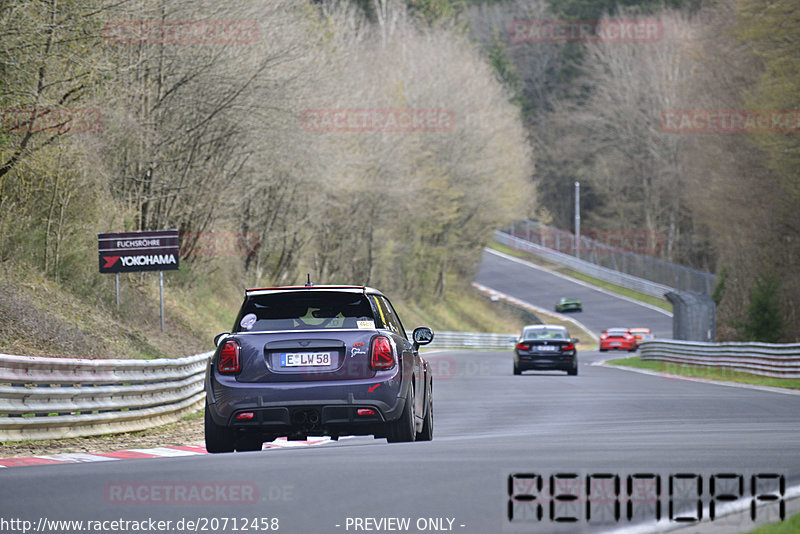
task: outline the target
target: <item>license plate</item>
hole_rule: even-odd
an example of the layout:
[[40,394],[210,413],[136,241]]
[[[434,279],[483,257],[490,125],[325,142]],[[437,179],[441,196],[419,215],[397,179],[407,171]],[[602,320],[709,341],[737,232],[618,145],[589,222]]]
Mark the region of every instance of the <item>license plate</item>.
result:
[[301,353],[280,353],[280,367],[311,366],[327,366],[331,365],[331,353],[327,352],[318,352],[314,353],[305,352]]
[[613,346],[620,346],[621,344],[621,342],[611,342],[610,345]]
[[550,352],[557,351],[559,347],[554,345],[537,345],[536,349],[541,352]]

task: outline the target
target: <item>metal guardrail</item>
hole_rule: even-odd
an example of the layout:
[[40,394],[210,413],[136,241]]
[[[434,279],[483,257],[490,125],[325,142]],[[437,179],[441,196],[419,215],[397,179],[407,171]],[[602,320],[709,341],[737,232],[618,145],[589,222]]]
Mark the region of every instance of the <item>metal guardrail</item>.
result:
[[[504,349],[513,350],[514,344],[509,338],[517,336],[513,334],[484,333],[466,332],[442,331],[436,331],[432,342],[424,347],[429,348],[477,349]],[[411,332],[407,332],[409,339],[411,339]]]
[[656,297],[663,298],[666,293],[673,291],[673,288],[587,262],[577,258],[525,240],[500,231],[495,231],[495,240],[516,250],[527,252],[576,271],[610,283]]
[[800,378],[800,344],[736,343],[705,343],[670,340],[654,340],[642,343],[639,348],[641,359],[645,361],[659,361],[679,365],[686,365],[719,368],[729,371],[739,371],[764,376],[788,378]]
[[213,352],[177,359],[133,360],[102,360],[28,357],[0,354],[0,441],[78,437],[142,430],[175,421],[201,407],[204,399],[203,382],[207,362]]

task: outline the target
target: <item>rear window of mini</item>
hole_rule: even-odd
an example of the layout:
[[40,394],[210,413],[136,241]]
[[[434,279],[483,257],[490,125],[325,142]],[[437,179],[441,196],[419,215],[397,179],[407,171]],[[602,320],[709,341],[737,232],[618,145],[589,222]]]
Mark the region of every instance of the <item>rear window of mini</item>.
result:
[[364,293],[324,291],[291,291],[248,296],[237,318],[233,331],[240,332],[329,329],[344,328],[374,328],[374,317],[369,303]]

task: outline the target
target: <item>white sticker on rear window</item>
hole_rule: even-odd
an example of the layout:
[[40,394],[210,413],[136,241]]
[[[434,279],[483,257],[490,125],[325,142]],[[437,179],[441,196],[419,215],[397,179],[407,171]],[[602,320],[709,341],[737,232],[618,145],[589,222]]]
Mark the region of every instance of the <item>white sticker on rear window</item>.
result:
[[375,328],[375,324],[373,320],[361,320],[357,321],[357,327],[360,329],[373,329]]
[[241,327],[246,330],[252,329],[257,319],[256,315],[252,313],[248,313],[250,314],[245,315],[240,322]]

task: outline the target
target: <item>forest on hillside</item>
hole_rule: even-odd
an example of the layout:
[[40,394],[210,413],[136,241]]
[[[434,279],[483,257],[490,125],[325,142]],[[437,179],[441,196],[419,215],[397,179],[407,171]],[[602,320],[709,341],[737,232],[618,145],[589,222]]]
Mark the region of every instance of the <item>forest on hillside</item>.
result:
[[[649,231],[664,236],[661,258],[718,273],[718,320],[722,339],[760,336],[773,341],[800,340],[800,278],[796,272],[800,242],[800,141],[800,18],[791,0],[566,0],[388,0],[312,1],[270,0],[230,3],[178,0],[0,0],[0,262],[24,263],[83,294],[97,285],[96,240],[97,232],[177,228],[184,234],[183,259],[194,270],[226,268],[243,285],[297,283],[310,271],[318,282],[366,283],[413,298],[431,299],[442,295],[451,281],[470,278],[493,228],[526,216],[570,229],[573,181],[583,184],[583,228],[588,231]],[[645,39],[535,39],[511,33],[516,22],[597,21],[648,20],[659,27],[658,36]],[[234,259],[201,253],[207,235],[239,236]],[[709,116],[734,110],[768,122],[735,128],[709,125]],[[670,120],[688,116],[696,122],[676,128]]]
[[[469,274],[493,228],[511,216],[522,216],[532,205],[532,155],[519,114],[478,48],[451,24],[436,28],[420,23],[400,4],[387,7],[380,21],[373,23],[351,3],[312,5],[289,0],[237,3],[143,0],[123,1],[0,1],[0,104],[7,126],[0,135],[0,260],[28,261],[56,279],[92,286],[96,268],[96,232],[177,228],[187,236],[182,253],[191,265],[215,259],[194,252],[195,238],[212,231],[244,236],[252,246],[244,247],[237,275],[248,285],[298,283],[310,272],[316,282],[371,284],[409,296],[442,295],[449,277]],[[384,109],[411,113],[415,122],[398,129],[384,126],[399,117],[381,117],[381,124],[345,130],[324,123],[325,116],[342,110],[356,120],[360,111]]]
[[[800,280],[797,271],[800,237],[797,213],[800,203],[800,17],[795,1],[719,0],[658,2],[522,1],[485,2],[467,9],[473,34],[480,40],[521,109],[537,160],[534,178],[538,193],[536,217],[571,230],[573,181],[582,183],[582,228],[591,231],[643,231],[663,237],[660,258],[716,273],[719,334],[722,339],[799,340]],[[507,38],[509,23],[518,20],[615,21],[645,20],[654,22],[661,31],[655,39],[585,39],[574,42],[534,42]]]

